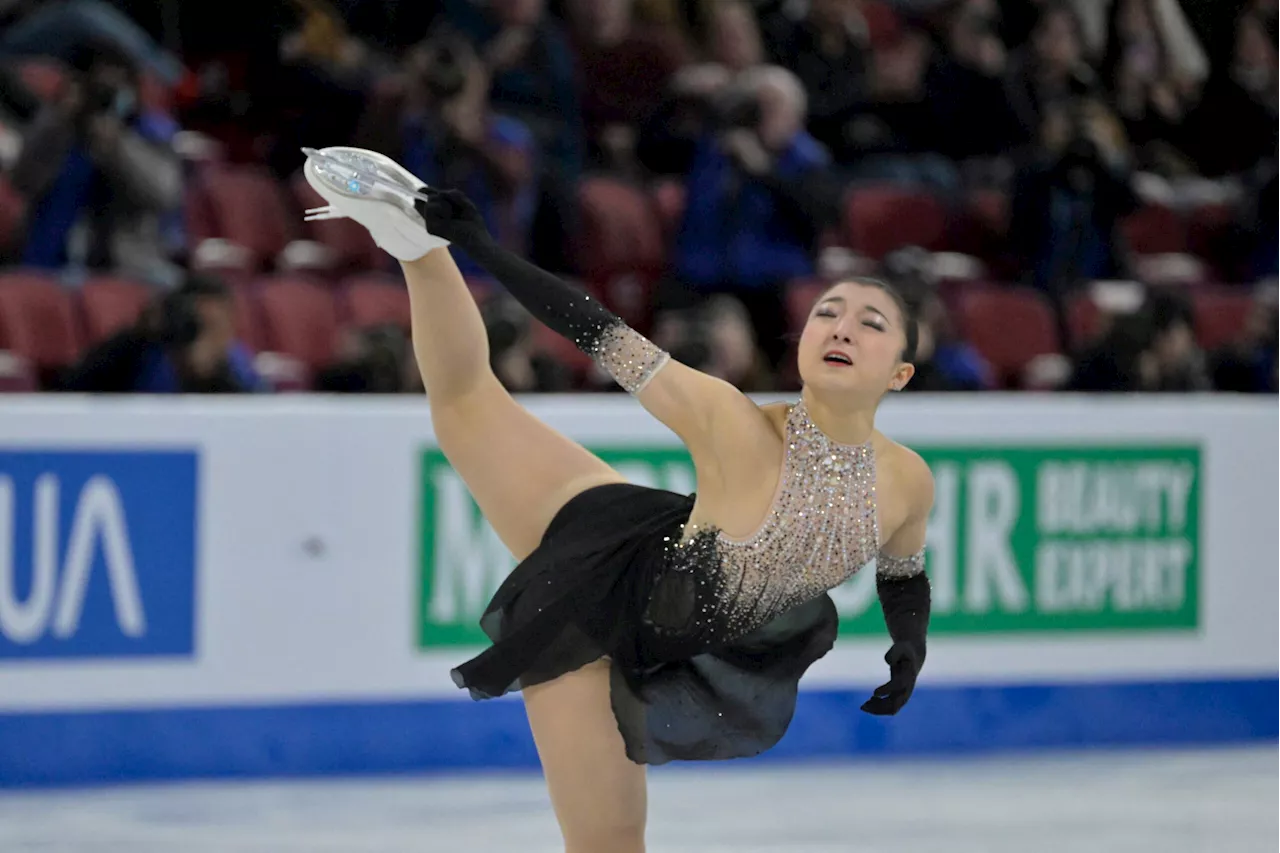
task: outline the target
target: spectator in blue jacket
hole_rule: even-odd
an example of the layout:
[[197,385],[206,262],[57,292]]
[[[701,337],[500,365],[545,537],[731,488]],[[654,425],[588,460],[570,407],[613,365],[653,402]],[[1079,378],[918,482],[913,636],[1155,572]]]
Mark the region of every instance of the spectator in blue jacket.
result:
[[176,216],[183,198],[182,168],[170,142],[178,129],[171,118],[139,106],[137,69],[131,58],[107,45],[86,45],[69,58],[74,74],[63,95],[40,112],[24,137],[22,153],[12,170],[13,186],[31,200],[26,243],[20,260],[27,266],[56,269],[69,265],[111,270],[166,285],[175,284],[179,272],[169,258],[182,238]]
[[675,246],[674,276],[694,301],[711,294],[732,294],[748,308],[761,345],[774,369],[779,366],[786,351],[785,285],[791,280],[815,274],[813,252],[818,233],[831,216],[836,195],[831,185],[828,152],[804,130],[807,110],[805,90],[794,74],[778,66],[760,66],[741,73],[718,106],[715,127],[698,144],[687,182],[687,207]]
[[[358,144],[390,155],[429,185],[461,188],[481,211],[488,229],[507,249],[527,253],[537,201],[538,148],[530,130],[520,120],[493,110],[489,101],[489,73],[468,42],[456,34],[442,31],[413,50],[397,83],[371,104],[358,132]],[[487,277],[487,273],[462,252],[456,252],[459,267],[467,277]]]

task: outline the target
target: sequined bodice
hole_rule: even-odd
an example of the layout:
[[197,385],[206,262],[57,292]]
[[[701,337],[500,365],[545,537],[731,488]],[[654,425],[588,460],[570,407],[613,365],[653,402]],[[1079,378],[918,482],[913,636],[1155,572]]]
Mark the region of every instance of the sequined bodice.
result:
[[694,621],[718,635],[738,635],[751,631],[789,609],[841,584],[876,556],[879,536],[876,505],[876,459],[870,443],[854,446],[835,443],[815,426],[801,401],[790,410],[786,426],[784,462],[776,494],[762,526],[747,539],[734,539],[715,529],[701,529],[671,551],[671,566],[697,578],[698,592]]

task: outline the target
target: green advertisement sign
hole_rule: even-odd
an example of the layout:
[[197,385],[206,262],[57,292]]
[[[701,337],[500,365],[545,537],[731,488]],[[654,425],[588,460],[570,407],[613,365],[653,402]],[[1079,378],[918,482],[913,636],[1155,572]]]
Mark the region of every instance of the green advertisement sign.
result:
[[[971,634],[1013,632],[1097,632],[1192,629],[1198,625],[1198,595],[1201,458],[1197,447],[1060,446],[976,447],[917,447],[936,478],[935,503],[929,526],[927,564],[933,587],[932,634]],[[438,451],[427,450],[421,460],[419,645],[424,648],[486,643],[476,621],[493,592],[515,563],[482,517],[463,484]],[[598,454],[634,482],[686,493],[695,490],[691,463],[682,449],[595,449]],[[863,571],[831,594],[842,616],[842,635],[882,635],[884,630],[871,571]]]

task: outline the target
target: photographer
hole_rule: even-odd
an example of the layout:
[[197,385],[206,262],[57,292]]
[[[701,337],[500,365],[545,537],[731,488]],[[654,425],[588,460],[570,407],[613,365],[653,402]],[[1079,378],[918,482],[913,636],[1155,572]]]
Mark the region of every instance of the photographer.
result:
[[[488,228],[507,249],[519,252],[526,251],[538,197],[535,171],[536,147],[531,131],[519,120],[492,112],[488,96],[490,78],[485,66],[465,39],[446,33],[431,38],[408,54],[401,90],[371,107],[358,135],[358,145],[388,154],[430,185],[462,189],[481,211]],[[460,250],[454,254],[465,275],[486,275]]]
[[1004,81],[1005,96],[1019,127],[1019,142],[1034,143],[1051,108],[1072,98],[1072,85],[1084,63],[1082,27],[1073,6],[1063,0],[1049,0],[1040,5],[1037,19],[1028,41],[1009,56]]
[[1102,103],[1078,93],[1075,100],[1050,112],[1044,123],[1040,147],[1015,175],[1010,222],[1010,245],[1032,282],[1054,302],[1063,341],[1070,340],[1066,325],[1064,303],[1066,295],[1082,281],[1126,277],[1126,263],[1115,236],[1119,220],[1139,206],[1132,185],[1123,132],[1117,120]]
[[317,376],[315,385],[318,391],[332,393],[367,393],[388,394],[409,393],[419,389],[414,388],[411,373],[415,367],[409,340],[404,330],[394,325],[380,325],[347,331],[342,336],[336,361]]
[[144,311],[136,324],[111,337],[86,353],[64,382],[64,390],[99,393],[236,393],[262,390],[264,384],[253,369],[251,353],[235,340],[234,309],[229,290],[219,280],[192,274],[181,287],[160,297]]
[[701,138],[685,188],[688,202],[675,247],[674,276],[688,292],[672,296],[696,302],[716,293],[734,295],[747,309],[772,369],[778,368],[787,350],[784,287],[789,280],[814,274],[813,251],[820,229],[831,219],[840,194],[830,178],[827,152],[804,130],[807,97],[796,76],[778,66],[764,66],[742,73],[718,104],[715,129]]
[[178,273],[168,258],[167,215],[179,210],[182,200],[181,164],[169,145],[177,128],[168,117],[139,109],[137,70],[128,56],[108,46],[89,44],[76,49],[68,61],[75,75],[60,99],[44,107],[24,138],[23,152],[10,175],[15,188],[31,201],[22,264],[55,269],[74,263],[95,269],[112,269],[123,274],[171,285]]

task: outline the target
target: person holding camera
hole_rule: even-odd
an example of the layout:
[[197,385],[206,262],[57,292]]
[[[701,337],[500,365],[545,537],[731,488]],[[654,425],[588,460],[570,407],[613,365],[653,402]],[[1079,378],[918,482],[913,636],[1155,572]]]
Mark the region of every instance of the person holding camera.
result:
[[1073,6],[1065,0],[1047,0],[1040,8],[1035,25],[1026,43],[1011,54],[1007,63],[1004,79],[1005,96],[1017,122],[1020,142],[1033,144],[1039,136],[1044,118],[1052,106],[1072,98],[1074,87],[1084,67],[1083,36],[1081,24]]
[[138,102],[138,71],[130,57],[109,46],[88,44],[77,49],[68,61],[74,75],[60,97],[41,110],[24,137],[22,153],[11,171],[10,181],[31,203],[21,261],[26,266],[57,269],[73,264],[93,269],[108,269],[163,284],[173,284],[179,272],[169,259],[169,248],[178,242],[171,215],[180,209],[183,193],[181,165],[170,144],[178,128],[169,117],[142,109]]
[[[446,31],[432,37],[409,54],[402,90],[371,108],[357,137],[368,147],[389,152],[428,185],[462,187],[479,207],[491,232],[510,250],[526,251],[538,197],[536,174],[537,149],[533,135],[523,122],[492,110],[489,99],[490,76],[483,61],[466,39]],[[460,253],[459,264],[467,275],[485,275],[479,267]]]
[[253,367],[251,352],[236,340],[233,303],[229,289],[220,280],[192,273],[180,287],[163,295],[145,309],[138,322],[90,349],[72,369],[63,384],[64,390],[97,393],[236,393],[263,390],[263,383]]
[[1080,93],[1074,101],[1051,110],[1044,121],[1040,147],[1015,175],[1009,240],[1024,269],[1028,269],[1033,284],[1055,299],[1063,296],[1080,281],[1123,277],[1127,271],[1121,243],[1114,238],[1120,219],[1137,208],[1139,200],[1132,186],[1127,148],[1122,126],[1102,102]]
[[677,302],[702,299],[716,293],[733,295],[746,307],[771,367],[777,370],[787,352],[784,288],[789,280],[814,274],[813,249],[820,229],[831,216],[837,194],[831,186],[828,152],[805,131],[806,95],[796,75],[778,66],[761,66],[742,73],[719,102],[713,130],[700,140],[686,184],[688,203],[675,245],[673,274],[685,292],[671,295]]

